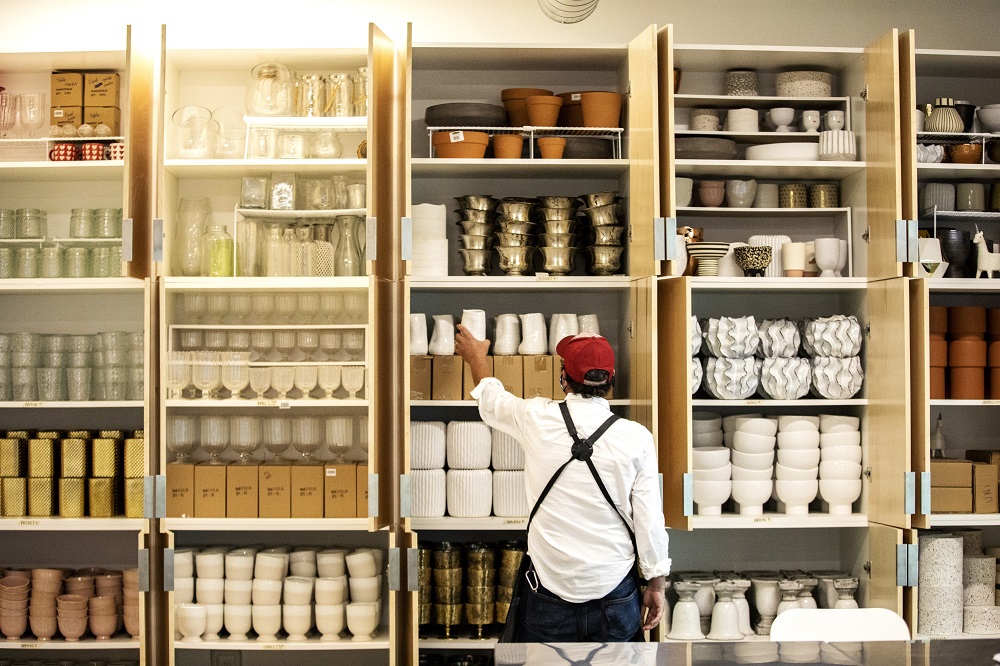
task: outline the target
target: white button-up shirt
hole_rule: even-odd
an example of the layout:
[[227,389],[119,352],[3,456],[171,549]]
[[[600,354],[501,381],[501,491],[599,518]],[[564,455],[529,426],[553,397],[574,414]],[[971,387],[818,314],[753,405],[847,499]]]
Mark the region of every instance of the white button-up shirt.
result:
[[[577,603],[604,597],[620,583],[634,564],[635,553],[622,520],[608,504],[584,461],[573,461],[564,470],[535,514],[528,537],[528,551],[542,586],[567,601]],[[651,432],[636,422],[620,419],[595,443],[592,460],[611,497],[635,533],[641,574],[647,579],[669,574],[671,563],[660,496],[657,464]],[[533,506],[554,472],[571,457],[572,439],[567,430],[557,402],[544,398],[521,399],[505,391],[500,381],[489,376],[470,393],[477,400],[482,421],[518,439],[525,453],[525,485],[529,506]],[[566,400],[580,439],[588,438],[611,414],[607,400],[568,394]]]

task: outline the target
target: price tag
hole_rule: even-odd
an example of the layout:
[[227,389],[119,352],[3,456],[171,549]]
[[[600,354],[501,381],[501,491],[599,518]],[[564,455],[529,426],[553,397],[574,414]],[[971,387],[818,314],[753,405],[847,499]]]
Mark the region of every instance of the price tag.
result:
[[581,101],[582,97],[582,93],[572,93],[571,96],[571,101]]
[[755,523],[767,523],[771,522],[771,518],[769,517],[758,517],[753,519],[754,524]]
[[449,134],[451,143],[462,142],[464,141],[464,131],[454,131]]
[[540,282],[552,282],[556,280],[556,276],[546,273],[536,273],[536,280]]
[[263,647],[264,650],[284,650],[286,646],[282,643],[273,643],[271,644],[265,644]]
[[274,400],[257,400],[257,406],[262,407],[278,407],[278,402]]
[[762,405],[764,401],[760,400],[747,400],[746,402],[745,400],[745,405],[750,406],[755,406]]
[[30,402],[25,402],[23,406],[26,408],[36,408],[43,407],[44,403],[39,401],[28,401]]
[[525,519],[508,519],[504,521],[504,525],[514,525],[521,526],[525,525],[526,521]]
[[39,648],[39,644],[37,643],[21,643],[20,646],[21,649],[35,649]]
[[40,525],[40,520],[20,520],[18,524],[22,527],[36,527]]
[[282,410],[286,410],[291,409],[291,401],[287,400],[282,400],[278,402],[278,408]]

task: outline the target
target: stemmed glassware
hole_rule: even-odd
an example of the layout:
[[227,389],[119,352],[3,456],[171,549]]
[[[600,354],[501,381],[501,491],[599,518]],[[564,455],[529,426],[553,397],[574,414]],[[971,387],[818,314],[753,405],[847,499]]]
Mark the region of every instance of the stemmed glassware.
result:
[[344,297],[342,293],[336,292],[324,292],[320,294],[320,314],[324,323],[336,323],[344,309]]
[[207,295],[207,313],[210,322],[214,324],[222,324],[225,320],[226,316],[229,311],[229,296],[227,293],[211,292]]
[[290,361],[294,360],[293,355],[296,350],[296,332],[293,330],[278,330],[274,332],[274,348],[280,356],[280,360],[286,361]]
[[0,138],[7,138],[10,131],[14,126],[16,121],[16,95],[6,92],[0,92]]
[[198,425],[194,416],[180,415],[169,416],[167,423],[168,427],[167,450],[176,455],[175,462],[180,463],[188,463],[188,455],[196,448],[198,436]]
[[364,360],[364,352],[365,334],[363,330],[346,330],[343,334],[343,340],[344,348],[351,360]]
[[241,392],[249,385],[249,352],[226,352],[221,355],[222,377],[222,384],[230,393],[232,398],[238,399]]
[[176,352],[170,352],[168,360],[167,385],[170,398],[182,398],[184,389],[188,387],[191,383],[192,377],[192,368],[190,354],[189,352]]
[[291,419],[287,417],[269,417],[264,419],[263,428],[263,444],[265,449],[275,457],[271,461],[267,461],[263,464],[280,464],[282,455],[290,446],[292,439]]
[[296,389],[300,390],[302,399],[311,399],[310,392],[316,388],[318,379],[317,366],[297,366],[295,369],[294,384]]
[[221,385],[219,352],[201,351],[195,353],[195,359],[193,369],[194,385],[201,393],[203,399],[212,398],[214,393]]
[[185,313],[190,319],[191,323],[201,323],[201,319],[207,311],[207,298],[206,294],[197,292],[187,292],[183,294],[183,308]]
[[232,416],[230,423],[231,448],[240,456],[235,464],[244,465],[254,464],[252,457],[261,443],[262,428],[260,419],[252,416]]
[[319,417],[298,417],[293,422],[293,447],[301,454],[301,458],[297,464],[313,464],[312,455],[321,443],[320,439],[321,435]]
[[27,131],[29,138],[34,138],[36,131],[46,124],[47,120],[46,93],[22,93],[17,96],[17,112],[19,124]]
[[324,393],[323,399],[331,399],[333,392],[339,388],[341,384],[342,366],[328,365],[318,366],[318,384],[320,388]]
[[296,294],[292,293],[282,293],[276,295],[275,301],[274,316],[277,323],[287,324],[292,322],[297,306],[297,301]]
[[349,323],[363,324],[367,322],[367,296],[363,293],[350,292],[345,294],[344,303]]
[[180,344],[181,348],[187,351],[199,351],[204,349],[204,338],[203,331],[199,329],[180,329]]
[[326,430],[326,445],[334,457],[334,461],[339,464],[344,462],[344,454],[353,447],[353,418],[341,416],[335,417],[327,417],[325,422]]
[[358,399],[365,382],[365,366],[344,366],[342,372],[342,383],[344,388],[349,394],[349,399]]
[[273,331],[269,330],[250,330],[251,358],[252,361],[260,361],[265,360],[273,348],[274,342]]
[[256,395],[256,399],[263,399],[267,390],[271,388],[271,375],[269,367],[253,367],[249,369],[249,385],[251,389]]
[[319,350],[326,358],[322,360],[343,360],[337,358],[341,349],[343,341],[343,331],[339,330],[321,330],[319,338]]
[[315,329],[306,329],[296,331],[296,343],[303,360],[317,360],[319,344],[319,332]]
[[251,349],[251,332],[246,330],[229,330],[227,337],[228,350],[236,352],[249,352]]
[[236,323],[244,323],[249,316],[252,310],[252,296],[248,293],[233,293],[229,295],[229,318]]
[[224,465],[225,463],[219,457],[229,444],[229,418],[222,416],[200,416],[201,448],[210,455],[210,460],[205,464],[216,465]]
[[252,313],[257,324],[261,324],[267,322],[274,316],[275,310],[275,295],[271,293],[262,292],[252,293]]
[[228,335],[227,331],[213,329],[204,331],[204,346],[206,350],[222,352],[228,348]]
[[288,392],[294,387],[295,368],[287,366],[280,366],[271,368],[271,385],[278,393],[278,399],[284,400],[288,398]]
[[320,301],[319,294],[315,292],[302,292],[297,295],[298,307],[296,318],[297,323],[306,324],[312,323],[320,311]]

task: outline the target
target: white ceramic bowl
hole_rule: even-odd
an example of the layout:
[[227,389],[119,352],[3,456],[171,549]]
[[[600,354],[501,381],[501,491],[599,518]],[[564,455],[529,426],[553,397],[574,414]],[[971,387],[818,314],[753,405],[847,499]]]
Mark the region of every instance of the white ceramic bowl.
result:
[[752,481],[744,480],[742,481],[733,481],[732,490],[732,497],[740,506],[740,515],[759,515],[763,513],[762,505],[770,498],[772,490],[772,480],[760,480]]
[[723,432],[720,428],[709,432],[694,432],[692,436],[693,446],[697,448],[718,447],[723,446],[724,442]]
[[733,448],[733,444],[735,433],[737,431],[731,430],[727,431],[724,431],[723,445],[730,449]]
[[316,627],[321,634],[321,641],[331,641],[340,640],[340,633],[343,629],[345,625],[345,606],[341,604],[322,605],[318,604],[314,607]]
[[244,605],[234,604],[228,602],[224,604],[224,625],[229,635],[228,640],[233,641],[243,641],[247,640],[247,634],[252,627],[252,622],[251,605],[248,603]]
[[382,578],[380,576],[370,577],[371,578],[355,577],[349,578],[350,596],[352,602],[363,603],[374,603],[380,599]]
[[788,142],[786,143],[776,143],[747,146],[745,159],[749,161],[819,161],[819,143],[803,142]]
[[716,469],[730,463],[730,450],[725,447],[705,447],[692,449],[692,461],[694,469],[705,470]]
[[762,470],[771,468],[774,461],[774,453],[772,452],[755,454],[751,453],[745,453],[734,450],[732,453],[732,462],[734,465],[748,469]]
[[222,579],[225,575],[225,553],[217,550],[200,552],[195,555],[195,567],[198,578],[205,578]]
[[190,549],[179,549],[175,551],[174,560],[174,566],[175,580],[178,578],[192,578],[194,575],[194,550]]
[[236,605],[250,605],[252,601],[252,580],[229,579],[227,578],[224,584],[224,603]]
[[808,506],[816,497],[818,490],[818,480],[780,480],[775,482],[775,491],[778,499],[785,504],[785,513],[791,515],[802,515],[808,513]]
[[778,417],[778,432],[811,431],[818,431],[819,427],[819,417],[808,415],[785,415]]
[[238,580],[247,581],[252,580],[254,571],[254,554],[239,552],[230,552],[225,555],[225,578],[228,580]]
[[183,603],[175,605],[175,619],[177,624],[177,628],[183,637],[181,641],[188,642],[201,642],[201,636],[205,632],[207,617],[207,612],[205,606],[200,604]]
[[732,487],[732,481],[704,481],[694,480],[693,485],[693,500],[698,506],[698,515],[721,515],[721,505],[730,498]]
[[312,626],[312,605],[308,604],[300,605],[286,604],[282,606],[282,626],[288,635],[286,640],[294,642],[306,641],[306,634]]
[[376,576],[378,572],[373,554],[369,551],[365,549],[359,549],[346,556],[346,563],[350,577],[369,577]]
[[811,450],[778,450],[777,455],[777,462],[784,466],[799,469],[810,469],[818,467],[820,459],[820,449],[813,449]]
[[982,127],[984,132],[996,133],[1000,131],[1000,108],[991,108],[981,107],[976,112],[977,117]]
[[206,605],[211,604],[219,604],[223,603],[224,597],[224,578],[205,578],[199,577],[195,579],[195,595],[197,603]]
[[258,553],[255,558],[254,575],[254,579],[260,579],[280,581],[285,575],[287,571],[287,566],[284,558],[281,554],[275,553]]
[[313,580],[310,578],[290,576],[284,579],[284,586],[283,603],[291,605],[307,605],[312,602],[313,592]]
[[735,432],[737,429],[737,419],[756,418],[761,418],[763,414],[757,413],[748,413],[746,414],[737,414],[725,416],[722,419],[722,424],[724,432]]
[[857,431],[847,431],[849,432],[823,433],[820,436],[820,447],[824,449],[828,447],[851,446],[859,446],[861,442],[861,433]]
[[734,433],[733,444],[734,451],[753,454],[769,453],[774,451],[776,440],[775,436],[764,436],[741,430],[738,430]]
[[780,464],[775,464],[775,475],[778,480],[816,480],[818,476],[818,466],[811,469],[801,469],[784,466]]
[[253,629],[258,635],[256,640],[260,642],[275,642],[277,632],[281,629],[282,621],[281,613],[282,609],[280,605],[276,604],[270,605],[262,605],[254,603],[251,608],[252,620]]
[[861,478],[862,468],[860,464],[848,461],[834,460],[825,460],[820,463],[819,468],[819,473],[820,479],[827,480],[857,480]]
[[346,570],[345,557],[348,551],[341,549],[328,549],[317,553],[317,570],[320,577],[329,578],[337,578],[346,575]]
[[822,497],[829,505],[828,513],[835,515],[851,514],[853,502],[859,498],[862,490],[862,480],[834,480],[830,479],[819,481],[819,491]]
[[863,455],[861,446],[849,446],[829,446],[821,450],[821,461],[827,461],[840,460],[853,462],[861,464]]
[[820,433],[838,433],[858,431],[860,424],[860,418],[852,416],[838,415],[820,414]]
[[739,432],[744,432],[767,437],[774,437],[777,431],[778,425],[776,419],[769,417],[761,417],[743,416],[735,418],[735,430]]
[[278,606],[281,602],[282,581],[278,580],[277,581],[265,579],[255,579],[252,583],[252,603],[255,607],[259,605],[264,606]]
[[693,470],[694,480],[715,480],[722,481],[729,480],[731,476],[732,465],[727,463],[726,465],[715,469],[710,469],[706,470],[697,468]]
[[780,450],[799,450],[818,449],[820,442],[820,435],[818,431],[810,430],[791,431],[779,432],[777,436],[777,445]]
[[347,584],[347,579],[345,575],[340,577],[316,578],[314,585],[314,593],[317,606],[329,606],[343,604],[346,596],[345,592]]
[[206,613],[206,629],[201,638],[206,641],[215,641],[219,640],[219,631],[221,631],[224,625],[224,604],[221,603],[217,604],[211,604],[205,605]]
[[711,432],[722,429],[723,418],[720,414],[709,412],[692,412],[692,430],[694,433],[705,432]]
[[759,480],[771,480],[773,473],[773,468],[769,467],[765,469],[759,470],[747,469],[733,465],[731,474],[734,481]]
[[194,599],[195,585],[193,577],[185,577],[181,578],[175,578],[174,583],[174,604],[193,603]]
[[377,610],[375,604],[367,603],[351,603],[346,606],[346,617],[348,629],[353,635],[352,641],[370,641],[377,626],[378,619]]

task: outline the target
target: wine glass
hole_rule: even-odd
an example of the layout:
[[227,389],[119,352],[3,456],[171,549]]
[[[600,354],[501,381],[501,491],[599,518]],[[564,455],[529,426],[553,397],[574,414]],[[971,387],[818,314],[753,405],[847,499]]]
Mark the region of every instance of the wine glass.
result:
[[302,393],[302,399],[311,399],[310,392],[317,387],[317,366],[295,366],[294,383],[295,387]]
[[296,294],[292,293],[282,293],[276,295],[274,313],[276,322],[284,324],[292,323],[297,307],[297,301]]
[[320,426],[319,417],[298,417],[293,422],[293,447],[301,454],[301,458],[298,464],[313,464],[312,454],[320,446]]
[[176,456],[174,461],[178,463],[187,463],[189,454],[195,449],[198,437],[198,425],[194,416],[180,415],[175,415],[168,418],[168,428],[167,449]]
[[16,120],[16,95],[6,92],[0,92],[0,138],[7,138],[10,130],[14,127]]
[[219,330],[213,329],[204,331],[204,346],[205,350],[222,352],[228,349],[228,332],[224,330]]
[[326,355],[326,360],[336,360],[341,348],[343,340],[343,331],[339,330],[322,330],[320,333],[319,348],[322,354]]
[[262,292],[252,293],[252,312],[255,322],[262,323],[269,321],[274,315],[275,309],[275,296],[271,293]]
[[324,392],[323,399],[328,399],[332,398],[332,393],[340,387],[342,370],[341,366],[328,365],[318,366],[318,385]]
[[167,383],[168,389],[172,398],[182,398],[184,389],[191,383],[192,375],[192,369],[190,353],[186,352],[170,352],[168,359],[168,370]]
[[344,454],[353,447],[353,419],[350,417],[339,416],[337,417],[327,417],[325,422],[326,430],[326,445],[334,457],[334,461],[339,464],[344,462]]
[[19,124],[28,132],[28,138],[34,138],[37,130],[47,123],[46,93],[23,93],[17,96],[18,107],[17,112]]
[[365,377],[365,366],[344,366],[342,372],[342,383],[344,388],[349,394],[349,398],[358,400],[360,391],[364,387]]
[[195,359],[193,367],[193,378],[195,386],[200,392],[203,399],[212,398],[213,394],[221,385],[219,352],[201,351],[195,353]]
[[241,392],[249,385],[249,352],[226,352],[221,355],[221,379],[223,386],[230,392],[232,399],[238,399]]
[[315,329],[305,329],[296,331],[296,339],[298,350],[300,350],[303,356],[303,360],[317,360],[319,343],[319,332]]
[[312,323],[317,316],[320,310],[320,298],[318,292],[301,292],[297,294],[298,308],[297,318],[299,323],[308,324]]
[[210,460],[204,464],[215,465],[224,465],[225,463],[219,457],[229,444],[229,418],[222,416],[200,416],[201,449],[210,455]]
[[364,360],[364,354],[365,332],[362,330],[346,330],[343,334],[343,344],[345,350],[352,360]]
[[287,366],[271,367],[271,385],[278,393],[278,399],[287,399],[289,391],[293,388],[294,384],[295,368]]
[[287,417],[269,417],[264,419],[263,426],[263,447],[275,457],[264,464],[280,464],[281,460],[281,455],[287,450],[291,443],[292,437],[291,419]]
[[204,340],[203,331],[198,329],[180,329],[180,345],[183,350],[188,351],[196,351],[203,350]]
[[368,416],[363,416],[359,418],[359,438],[361,447],[365,455],[364,457],[367,461],[369,448]]
[[293,354],[296,350],[296,334],[294,330],[278,330],[274,332],[274,347],[279,356],[279,360],[289,361],[293,360]]
[[250,293],[231,293],[229,296],[229,317],[236,323],[243,323],[251,313],[252,309],[252,297]]
[[252,361],[260,361],[265,359],[273,348],[273,332],[270,330],[250,330],[251,358]]
[[207,301],[206,294],[197,292],[187,292],[183,294],[183,308],[186,315],[190,317],[191,323],[200,323],[202,317],[205,313],[207,309]]
[[235,464],[242,465],[249,465],[254,464],[252,457],[260,445],[262,432],[261,419],[250,416],[232,416],[230,422],[230,432],[231,446],[235,452],[239,454],[239,458]]
[[320,312],[324,323],[335,323],[344,309],[344,298],[342,293],[336,292],[324,292],[320,294]]
[[263,399],[267,390],[271,388],[271,376],[269,367],[254,367],[249,369],[249,385],[252,391],[254,391],[258,399]]
[[251,332],[247,330],[228,330],[227,340],[228,350],[236,352],[250,352],[251,348]]
[[368,309],[367,306],[367,297],[366,293],[350,292],[345,294],[344,303],[349,323],[363,324],[367,322]]
[[217,324],[222,324],[229,310],[229,296],[227,293],[211,292],[207,296],[207,312],[210,322]]

